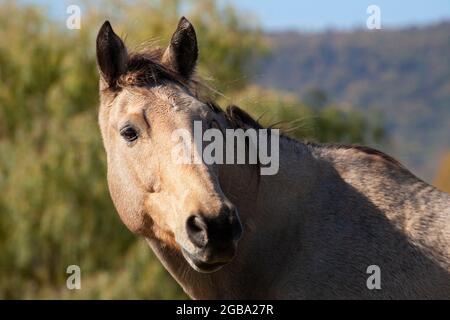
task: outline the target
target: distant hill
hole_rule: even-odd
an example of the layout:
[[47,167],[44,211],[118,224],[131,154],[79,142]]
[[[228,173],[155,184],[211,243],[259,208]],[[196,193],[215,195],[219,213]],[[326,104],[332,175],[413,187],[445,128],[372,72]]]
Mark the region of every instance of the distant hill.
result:
[[439,159],[445,151],[450,150],[450,21],[428,26],[386,30],[358,30],[346,32],[333,31],[317,33],[281,32],[266,35],[272,44],[272,52],[260,62],[259,71],[254,81],[261,85],[290,91],[302,97],[312,88],[319,88],[325,91],[333,101],[345,105],[351,105],[362,110],[375,109],[382,113],[392,140],[384,149],[397,157],[421,177],[429,181],[433,176]]

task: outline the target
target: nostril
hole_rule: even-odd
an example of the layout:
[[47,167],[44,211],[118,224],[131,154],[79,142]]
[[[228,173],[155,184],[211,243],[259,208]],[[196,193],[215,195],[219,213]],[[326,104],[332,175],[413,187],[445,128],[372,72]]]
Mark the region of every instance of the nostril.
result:
[[187,233],[189,238],[192,242],[195,245],[200,248],[201,248],[205,247],[208,241],[207,234],[207,225],[202,217],[196,215],[192,215],[194,216],[189,217],[186,224]]

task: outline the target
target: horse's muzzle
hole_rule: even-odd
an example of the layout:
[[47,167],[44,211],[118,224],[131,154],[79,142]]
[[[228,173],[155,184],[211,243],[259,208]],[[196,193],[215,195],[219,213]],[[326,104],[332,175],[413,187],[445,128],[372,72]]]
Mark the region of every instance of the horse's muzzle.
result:
[[187,236],[195,248],[195,253],[189,252],[183,249],[183,254],[186,259],[197,271],[204,272],[211,272],[215,271],[232,260],[235,254],[238,242],[242,235],[242,227],[236,208],[229,206],[225,206],[216,217],[210,217],[198,214],[190,216],[187,220],[186,225]]

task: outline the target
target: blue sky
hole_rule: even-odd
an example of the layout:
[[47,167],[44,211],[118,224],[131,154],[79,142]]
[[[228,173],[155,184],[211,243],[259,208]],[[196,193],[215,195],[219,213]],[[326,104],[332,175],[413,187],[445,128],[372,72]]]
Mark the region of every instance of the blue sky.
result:
[[[329,28],[345,29],[365,26],[367,15],[366,10],[368,6],[373,4],[380,6],[382,27],[398,27],[412,25],[421,25],[443,20],[450,20],[450,0],[373,0],[369,1],[363,0],[288,0],[218,0],[223,3],[230,2],[235,6],[256,16],[264,29],[269,30],[297,29],[302,30],[321,30]],[[50,7],[52,12],[56,14],[65,14],[66,3],[75,4],[82,2],[78,0],[67,1],[30,0],[26,1],[44,4]]]
[[381,10],[381,17],[382,25],[395,27],[416,24],[425,24],[450,18],[450,0],[373,0],[369,1],[361,0],[312,0],[307,1],[291,0],[284,1],[262,0],[255,1],[249,0],[232,0],[238,7],[256,13],[262,25],[267,29],[324,29],[332,27],[343,28],[349,28],[361,26],[365,26],[367,17],[366,9],[370,5],[378,5]]

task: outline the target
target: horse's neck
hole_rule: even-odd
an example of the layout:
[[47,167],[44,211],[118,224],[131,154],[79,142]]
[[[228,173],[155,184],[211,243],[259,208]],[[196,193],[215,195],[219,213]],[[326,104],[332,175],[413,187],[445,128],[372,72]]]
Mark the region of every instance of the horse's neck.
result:
[[[272,176],[259,176],[259,168],[254,166],[238,165],[225,165],[221,168],[220,181],[222,189],[229,199],[237,206],[244,229],[243,237],[239,243],[237,256],[232,262],[217,272],[210,274],[202,274],[195,271],[189,266],[179,252],[165,247],[157,240],[149,240],[150,245],[164,265],[190,296],[196,298],[258,298],[258,293],[263,297],[267,297],[268,287],[275,282],[275,277],[282,272],[276,269],[283,267],[291,251],[288,247],[287,239],[291,239],[297,237],[300,225],[299,212],[299,203],[304,195],[310,191],[310,187],[314,185],[315,163],[304,144],[293,145],[289,142],[281,140],[280,145],[279,172]],[[249,283],[253,284],[251,288],[245,285]],[[298,244],[292,243],[293,248]]]
[[[256,167],[232,165],[224,168],[220,178],[221,187],[226,195],[237,207],[244,227],[250,229],[245,231],[255,232],[269,228],[268,232],[278,226],[285,228],[289,226],[294,226],[298,218],[299,205],[307,194],[315,188],[320,172],[318,161],[313,158],[307,146],[299,142],[280,139],[279,170],[275,175],[260,175],[260,168]],[[283,220],[291,220],[286,225]]]
[[[407,237],[391,224],[383,212],[349,183],[344,180],[331,162],[311,155],[308,146],[282,139],[280,143],[280,171],[274,176],[258,176],[256,167],[231,165],[222,167],[220,181],[224,192],[238,208],[244,227],[243,237],[239,242],[237,255],[233,261],[215,273],[209,274],[198,273],[191,268],[179,252],[163,246],[157,239],[148,241],[163,264],[191,297],[200,299],[227,298],[263,299],[296,297],[374,297],[369,290],[364,290],[366,281],[363,273],[372,261],[385,268],[387,275],[397,279],[394,286],[383,297],[405,297],[405,292],[433,293],[435,287],[442,291],[441,296],[448,297],[448,286],[436,286],[448,282],[448,273],[420,251],[411,246]],[[413,278],[419,279],[424,274],[433,274],[432,278],[444,280],[422,284],[408,281]],[[396,211],[405,211],[401,204],[395,204]],[[334,266],[342,264],[345,260],[346,267],[341,269]],[[353,270],[360,270],[357,277]],[[400,191],[398,197],[403,197]]]

